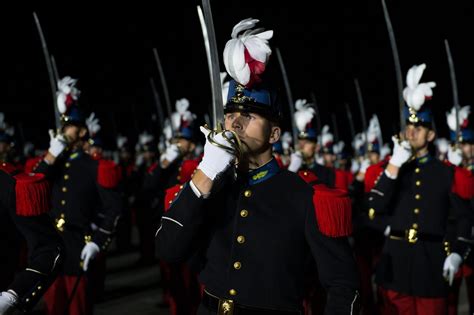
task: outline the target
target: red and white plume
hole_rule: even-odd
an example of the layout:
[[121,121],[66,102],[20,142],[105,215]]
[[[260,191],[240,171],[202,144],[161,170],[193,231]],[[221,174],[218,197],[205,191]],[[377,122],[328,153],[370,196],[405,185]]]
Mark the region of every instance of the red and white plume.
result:
[[300,99],[296,100],[295,105],[296,110],[294,116],[295,122],[299,132],[305,132],[306,128],[311,122],[313,118],[315,113],[315,109],[313,108],[311,103],[307,103],[307,99]]
[[328,125],[324,125],[321,131],[321,142],[323,147],[329,146],[333,143],[334,139],[333,134],[329,132],[329,128],[330,129]]
[[154,140],[154,139],[153,135],[150,134],[145,131],[139,135],[139,143],[142,145],[146,145],[152,141]]
[[[468,106],[464,106],[459,110],[458,115],[459,124],[460,128],[465,128],[467,127],[469,123],[468,118],[470,114],[471,110],[470,109],[470,105],[466,105]],[[456,111],[455,107],[453,107],[450,112],[446,112],[447,119],[447,123],[451,131],[456,131]]]
[[289,150],[292,144],[293,140],[291,133],[287,131],[285,131],[282,136],[281,139],[283,150],[287,151],[288,150]]
[[60,114],[63,114],[67,112],[68,107],[72,105],[79,98],[80,92],[75,86],[77,82],[77,79],[74,79],[68,76],[66,76],[58,82],[57,100],[57,104],[58,108]]
[[86,120],[86,124],[89,131],[90,136],[94,136],[95,135],[100,131],[101,127],[99,123],[99,118],[96,117],[94,112],[92,112],[88,118]]
[[225,81],[228,74],[226,73],[228,72],[220,72],[220,77],[221,81],[222,91],[223,104],[226,104],[227,102],[228,93],[229,87],[229,81]]
[[192,123],[196,116],[188,110],[190,104],[188,100],[189,99],[183,98],[176,101],[176,112],[173,113],[171,117],[173,128],[173,130],[178,130],[181,128],[189,126]]
[[333,150],[334,154],[341,154],[343,152],[345,145],[345,144],[341,139],[340,141],[336,143],[333,147]]
[[119,149],[122,149],[128,141],[128,138],[119,134],[117,137],[116,141],[117,145],[118,150]]
[[260,76],[264,71],[269,58],[272,52],[268,42],[273,37],[273,30],[265,31],[262,28],[252,29],[260,20],[256,19],[248,18],[235,25],[231,35],[232,39],[227,42],[224,51],[223,58],[226,69],[230,76],[237,82],[247,87],[249,87],[256,83],[260,82]]
[[407,86],[403,91],[403,95],[404,99],[408,106],[412,108],[416,111],[418,111],[427,99],[431,99],[433,93],[432,88],[436,87],[436,83],[432,82],[420,83],[420,80],[426,67],[426,64],[422,64],[420,65],[415,65],[409,69],[406,79]]
[[357,134],[356,134],[352,142],[352,147],[355,149],[353,150],[359,151],[362,146],[364,146],[366,137],[365,133],[359,133]]

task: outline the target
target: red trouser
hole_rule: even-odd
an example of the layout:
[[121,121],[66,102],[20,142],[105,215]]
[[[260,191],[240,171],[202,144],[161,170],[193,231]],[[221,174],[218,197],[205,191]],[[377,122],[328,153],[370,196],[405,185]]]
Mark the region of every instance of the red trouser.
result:
[[391,290],[380,288],[383,299],[383,307],[382,314],[385,315],[446,315],[448,311],[447,304],[447,298],[427,298],[411,296]]
[[[48,315],[65,315],[67,304],[71,296],[75,284],[78,277],[76,276],[72,276],[60,275],[44,294],[44,299]],[[91,297],[87,290],[88,282],[86,276],[82,276],[80,280],[69,307],[69,315],[85,315],[92,314],[92,305]]]

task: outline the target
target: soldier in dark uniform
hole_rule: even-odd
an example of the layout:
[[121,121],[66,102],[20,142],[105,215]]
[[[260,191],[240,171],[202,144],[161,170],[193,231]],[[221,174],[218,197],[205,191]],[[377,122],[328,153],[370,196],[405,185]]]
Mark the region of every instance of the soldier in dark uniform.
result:
[[335,173],[333,169],[323,166],[316,161],[316,155],[319,149],[318,139],[316,130],[311,123],[315,112],[311,104],[307,103],[306,100],[297,100],[296,103],[295,122],[298,129],[299,130],[297,147],[298,151],[291,154],[291,158],[288,170],[293,172],[297,172],[301,170],[308,170],[314,173],[317,177],[319,181],[329,187],[334,187],[335,183]]
[[[29,174],[21,173],[13,166],[6,163],[0,163],[0,215],[2,224],[7,224],[10,228],[1,228],[0,237],[2,241],[2,250],[9,252],[4,261],[11,259],[14,253],[16,234],[18,230],[25,239],[28,247],[28,260],[27,267],[15,275],[14,280],[10,279],[10,283],[1,286],[0,301],[0,314],[7,314],[15,309],[27,312],[33,308],[54,280],[63,260],[63,245],[47,213],[50,208],[49,200],[50,196],[47,183],[43,174]],[[4,269],[11,267],[2,263],[2,280],[6,279]]]
[[[382,289],[386,314],[447,314],[447,290],[454,274],[459,268],[465,248],[459,241],[452,245],[445,243],[448,212],[450,208],[455,209],[458,222],[458,237],[465,236],[470,227],[466,227],[468,209],[464,200],[452,192],[457,190],[452,169],[436,159],[429,152],[428,147],[433,141],[436,135],[431,126],[432,120],[431,110],[427,105],[423,106],[426,97],[431,97],[434,82],[418,84],[425,65],[410,68],[407,78],[409,85],[405,90],[404,96],[408,106],[405,110],[407,125],[404,135],[406,140],[400,141],[394,137],[394,147],[393,154],[375,186],[368,195],[369,212],[375,216],[382,214],[390,214],[390,225],[386,232],[387,238],[376,274],[376,282]],[[450,279],[449,283],[444,276]]]
[[[296,174],[280,169],[272,154],[272,144],[279,140],[281,128],[277,125],[280,114],[273,96],[257,82],[271,51],[267,42],[272,35],[272,31],[252,34],[259,43],[260,61],[254,60],[256,51],[235,51],[235,42],[228,44],[224,59],[226,65],[232,64],[245,53],[245,59],[251,66],[250,76],[243,75],[237,68],[227,69],[233,78],[240,78],[240,82],[230,81],[228,101],[225,107],[225,127],[228,131],[214,132],[202,128],[206,141],[203,158],[192,180],[185,184],[162,219],[156,237],[159,256],[169,261],[182,261],[196,253],[202,254],[202,263],[199,278],[205,289],[203,299],[198,314],[300,314],[304,291],[304,270],[306,259],[312,254],[317,263],[320,279],[328,292],[327,309],[328,314],[350,314],[354,311],[358,285],[354,261],[346,237],[340,237],[338,226],[326,224],[330,211],[322,206],[316,208],[313,202],[314,190]],[[246,20],[237,25],[233,30],[248,30],[253,27],[257,20]],[[231,41],[242,41],[236,31]],[[237,168],[233,166],[236,155],[240,155]],[[241,145],[236,149],[239,138]]]
[[[51,216],[65,244],[66,250],[66,257],[60,275],[45,294],[46,307],[49,314],[63,314],[69,305],[69,314],[88,314],[92,312],[91,290],[88,290],[88,275],[87,270],[93,266],[92,261],[100,252],[104,252],[111,241],[117,221],[121,212],[121,204],[120,195],[114,189],[118,183],[118,174],[114,164],[101,160],[95,160],[83,151],[83,146],[88,134],[84,116],[72,97],[65,96],[66,104],[61,104],[59,96],[58,102],[63,124],[61,132],[52,138],[48,152],[35,171],[45,174],[52,184],[52,207]],[[75,82],[69,78],[65,78],[72,87],[73,92]]]

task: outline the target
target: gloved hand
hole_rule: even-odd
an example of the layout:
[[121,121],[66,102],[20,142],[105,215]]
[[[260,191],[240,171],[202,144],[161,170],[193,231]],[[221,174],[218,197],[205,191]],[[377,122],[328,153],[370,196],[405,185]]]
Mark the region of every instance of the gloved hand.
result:
[[[206,142],[204,146],[204,154],[202,160],[196,169],[200,169],[206,176],[212,180],[216,179],[216,176],[224,172],[231,164],[236,158],[236,156],[228,152],[224,149],[213,144],[207,139],[208,136],[211,131],[203,127],[200,127],[201,132],[206,136]],[[224,132],[228,139],[233,140],[234,136],[230,131],[224,131],[214,135],[213,140],[218,143],[226,147],[232,147],[232,143],[223,136]]]
[[351,172],[352,174],[356,174],[359,170],[360,168],[360,164],[357,160],[353,159],[355,160],[352,160],[351,165]]
[[50,146],[48,150],[50,154],[54,156],[55,158],[61,154],[64,150],[66,148],[67,144],[65,137],[61,134],[57,134],[56,136],[54,131],[50,129],[49,131],[50,139]]
[[458,271],[462,262],[462,259],[460,255],[456,253],[452,253],[445,259],[443,269],[443,276],[449,281],[449,285],[452,285],[453,280],[455,275]]
[[144,163],[144,159],[143,154],[139,153],[136,155],[135,162],[135,166],[139,167]]
[[390,159],[389,163],[397,167],[401,167],[412,155],[411,147],[409,143],[405,140],[400,142],[395,136],[394,137],[393,135],[392,140],[394,144],[393,154],[391,158]]
[[301,167],[301,166],[303,163],[303,156],[301,152],[297,151],[297,152],[292,153],[290,159],[290,163],[288,167],[288,170],[295,173],[298,172]]
[[161,157],[160,160],[166,160],[170,163],[171,163],[177,158],[178,158],[181,153],[177,144],[171,144],[171,145],[167,147],[165,151]]
[[18,298],[16,294],[15,295],[13,291],[5,291],[0,293],[0,315],[4,315],[9,314],[10,310],[11,312],[17,303]]
[[456,166],[458,166],[461,164],[462,160],[462,152],[460,148],[455,148],[451,146],[450,146],[448,150],[447,157],[448,155],[448,161],[452,164]]
[[370,165],[370,163],[369,159],[365,158],[367,159],[364,159],[360,165],[359,172],[360,173],[365,174],[367,169]]
[[83,262],[83,271],[87,271],[90,261],[94,259],[100,251],[99,247],[96,243],[92,242],[88,242],[83,248],[81,254],[81,259]]
[[389,225],[385,228],[384,232],[384,236],[388,237],[390,234],[391,230],[391,226]]

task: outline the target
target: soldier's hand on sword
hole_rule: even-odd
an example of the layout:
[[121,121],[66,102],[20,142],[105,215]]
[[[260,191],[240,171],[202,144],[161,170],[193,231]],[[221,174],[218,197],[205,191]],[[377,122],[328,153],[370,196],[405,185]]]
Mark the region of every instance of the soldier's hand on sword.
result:
[[290,159],[290,163],[288,167],[288,170],[292,172],[298,172],[301,167],[303,163],[303,156],[301,152],[299,151],[295,151],[297,152],[292,153]]
[[460,148],[456,146],[450,146],[448,150],[447,157],[448,155],[448,161],[452,164],[456,166],[459,166],[462,162],[462,152]]
[[0,315],[12,314],[11,313],[17,303],[18,298],[16,294],[15,295],[13,291],[9,290],[10,291],[5,291],[0,293]]
[[49,131],[50,139],[50,146],[48,150],[49,153],[55,158],[57,157],[63,152],[67,145],[67,142],[63,134],[55,134],[55,132],[54,131],[50,129]]
[[92,242],[88,242],[83,248],[81,254],[81,259],[83,263],[82,267],[84,271],[87,271],[90,261],[94,259],[98,254],[100,252],[100,248],[99,247],[96,243]]
[[460,255],[456,253],[452,253],[445,259],[443,269],[443,275],[446,280],[449,281],[449,285],[452,285],[453,280],[456,273],[457,273],[462,262],[462,259]]
[[406,140],[400,141],[397,137],[393,136],[392,140],[394,144],[393,154],[389,162],[391,164],[399,168],[400,167],[406,162],[409,160],[412,155],[412,152],[410,144]]

